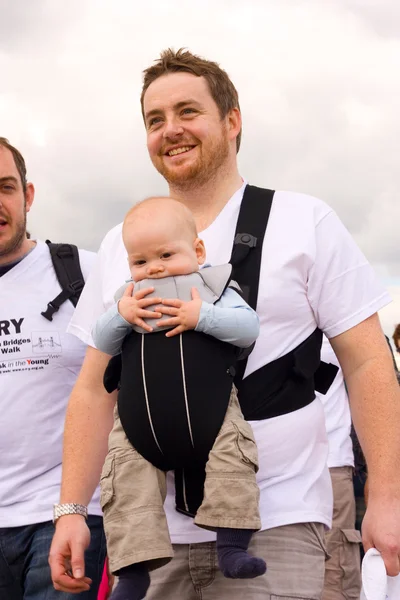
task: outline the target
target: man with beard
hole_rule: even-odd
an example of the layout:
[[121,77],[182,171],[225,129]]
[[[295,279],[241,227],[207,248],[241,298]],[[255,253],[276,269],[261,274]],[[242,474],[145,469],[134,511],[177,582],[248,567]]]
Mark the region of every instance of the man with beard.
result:
[[[61,477],[62,439],[67,401],[84,357],[85,345],[65,331],[74,309],[71,301],[64,302],[51,322],[41,314],[52,299],[60,294],[61,288],[56,276],[48,247],[43,241],[30,239],[26,231],[26,214],[30,211],[34,198],[34,188],[32,183],[27,182],[25,162],[19,151],[0,136],[0,374],[1,396],[0,441],[0,594],[1,600],[71,599],[72,594],[60,594],[54,590],[48,563],[48,554],[54,530],[52,519],[54,503],[58,501]],[[98,497],[89,505],[87,521],[90,529],[91,542],[85,556],[88,574],[93,580],[92,590],[82,597],[95,600],[105,554],[105,542]],[[83,273],[87,275],[95,257],[93,253],[80,250],[80,260]]]
[[[261,395],[269,396],[269,381],[261,377],[266,368],[294,352],[317,331],[323,331],[330,340],[346,378],[355,423],[369,463],[370,499],[363,527],[364,547],[376,546],[382,553],[390,576],[399,573],[400,535],[400,484],[392,478],[400,459],[400,398],[387,347],[376,312],[390,300],[366,260],[333,211],[317,198],[286,192],[275,192],[263,247],[257,305],[261,328],[239,389],[242,410],[248,404],[245,391],[252,392],[252,381],[257,381]],[[265,415],[251,421],[258,448],[260,469],[258,473],[262,530],[254,535],[249,550],[264,558],[268,566],[266,575],[250,581],[228,580],[218,570],[214,534],[196,529],[191,520],[175,511],[173,483],[170,478],[165,506],[175,554],[171,562],[154,573],[146,599],[159,600],[182,598],[189,600],[264,598],[320,599],[323,587],[325,558],[324,529],[332,524],[332,493],[327,461],[328,447],[322,406],[313,393],[300,408],[293,393],[292,407],[285,412],[265,404]],[[144,74],[142,107],[150,159],[169,184],[170,194],[191,209],[212,265],[229,262],[241,203],[249,188],[238,172],[236,155],[240,145],[241,117],[237,92],[226,73],[216,64],[187,52],[167,50]],[[97,482],[106,452],[106,441],[111,428],[115,397],[104,392],[102,378],[110,357],[96,349],[90,336],[94,321],[113,303],[113,294],[121,279],[130,277],[119,225],[108,233],[101,246],[96,266],[85,288],[69,329],[89,345],[85,362],[68,407],[61,502],[88,503]],[[85,589],[83,550],[89,536],[85,522],[80,515],[68,515],[58,521],[50,557],[53,580],[58,589],[71,590],[71,579],[64,575],[66,564],[72,563],[75,589]],[[102,502],[112,502],[116,493],[113,464],[101,474],[110,493]],[[131,527],[130,513],[121,511],[118,526]],[[120,429],[117,413],[109,444],[111,450]],[[121,482],[126,494],[134,482]],[[296,385],[295,373],[289,373],[291,385]]]

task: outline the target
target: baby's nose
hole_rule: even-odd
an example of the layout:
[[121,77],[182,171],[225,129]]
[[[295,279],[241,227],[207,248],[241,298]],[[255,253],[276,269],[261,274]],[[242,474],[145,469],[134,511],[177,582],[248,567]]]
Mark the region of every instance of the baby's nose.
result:
[[154,263],[150,265],[149,266],[148,270],[149,274],[153,274],[161,272],[164,270],[164,265],[163,267],[162,263]]

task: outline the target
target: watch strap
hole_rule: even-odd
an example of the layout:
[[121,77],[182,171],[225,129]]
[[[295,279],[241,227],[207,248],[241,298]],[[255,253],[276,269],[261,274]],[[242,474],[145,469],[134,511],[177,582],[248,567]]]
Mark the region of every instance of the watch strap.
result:
[[55,524],[60,517],[66,515],[77,514],[83,516],[86,520],[88,516],[88,511],[87,506],[81,504],[75,503],[65,503],[63,504],[54,504],[53,509],[53,523]]

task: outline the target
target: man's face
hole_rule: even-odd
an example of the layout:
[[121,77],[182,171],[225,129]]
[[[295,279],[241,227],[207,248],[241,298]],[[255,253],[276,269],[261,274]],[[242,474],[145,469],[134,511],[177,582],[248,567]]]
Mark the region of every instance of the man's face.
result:
[[228,134],[227,117],[222,120],[217,106],[210,93],[206,79],[182,72],[161,76],[150,85],[144,96],[144,111],[147,136],[147,145],[150,157],[155,167],[169,184],[180,186],[197,185],[208,182],[228,159],[231,141]]
[[20,176],[11,153],[8,149],[0,146],[0,260],[9,257],[11,261],[26,241],[26,213],[28,212],[33,201],[34,192],[32,184],[27,185],[26,196],[24,193]]

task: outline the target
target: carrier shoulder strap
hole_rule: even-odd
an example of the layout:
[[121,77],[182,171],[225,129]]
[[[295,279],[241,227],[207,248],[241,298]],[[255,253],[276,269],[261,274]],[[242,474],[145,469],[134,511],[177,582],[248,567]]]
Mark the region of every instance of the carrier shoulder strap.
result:
[[[245,189],[237,222],[231,258],[231,262],[233,269],[232,278],[238,282],[249,305],[256,311],[262,254],[263,242],[268,222],[273,199],[274,191],[247,185]],[[245,260],[251,251],[251,260]]]
[[47,320],[52,321],[54,313],[58,311],[62,304],[68,300],[72,303],[74,307],[76,306],[84,285],[84,280],[80,265],[79,254],[78,248],[74,244],[57,243],[53,243],[49,240],[46,240],[50,253],[54,269],[58,280],[62,290],[61,293],[48,303],[46,310],[41,313]]
[[[268,223],[275,191],[247,185],[244,192],[236,228],[231,258],[231,262],[233,269],[232,278],[240,284],[244,297],[253,310],[257,309],[257,304],[264,237]],[[321,362],[314,375],[315,389],[321,393],[326,394],[336,375],[338,368],[334,365]],[[252,347],[237,364],[235,383],[238,388],[241,383]]]
[[[239,283],[245,300],[256,311],[259,286],[260,273],[263,243],[275,191],[247,185],[245,189],[237,222],[231,258],[231,262],[233,269],[232,278]],[[242,380],[247,364],[248,355],[237,363],[235,381],[236,385]],[[251,261],[246,259],[251,251]]]

